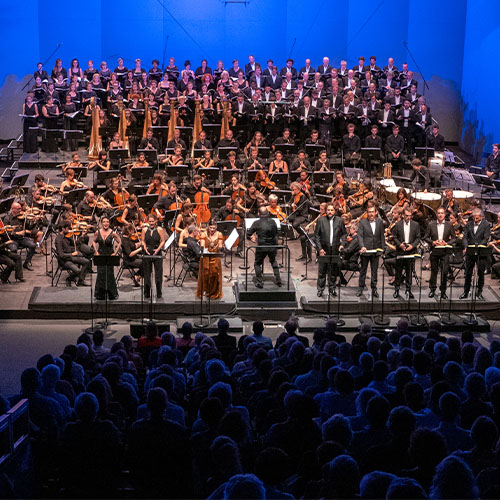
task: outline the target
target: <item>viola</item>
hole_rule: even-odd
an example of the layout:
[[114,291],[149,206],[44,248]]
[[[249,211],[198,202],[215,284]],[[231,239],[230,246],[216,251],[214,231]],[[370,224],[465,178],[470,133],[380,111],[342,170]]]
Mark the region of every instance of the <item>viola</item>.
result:
[[273,181],[271,181],[267,174],[262,170],[259,170],[256,175],[255,180],[255,181],[259,183],[261,187],[266,188],[270,190],[272,190],[276,188],[276,183]]
[[118,209],[123,210],[125,207],[125,205],[128,200],[130,196],[130,194],[125,190],[120,190],[114,197],[114,204]]
[[281,207],[278,206],[274,208],[270,207],[268,207],[268,211],[277,218],[281,221],[283,221],[286,219],[286,215],[281,208]]
[[82,234],[81,231],[75,230],[71,230],[65,234],[65,237],[69,239],[80,236]]
[[196,215],[198,225],[199,224],[207,224],[211,217],[211,212],[208,206],[208,202],[210,197],[209,194],[203,191],[200,191],[195,194],[194,199],[195,207],[192,212]]

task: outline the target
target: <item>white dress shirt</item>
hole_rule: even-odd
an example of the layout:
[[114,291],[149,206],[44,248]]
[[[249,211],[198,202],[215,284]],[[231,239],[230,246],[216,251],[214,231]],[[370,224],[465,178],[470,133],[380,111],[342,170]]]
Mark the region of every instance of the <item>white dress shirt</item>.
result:
[[333,216],[330,220],[330,246],[332,246],[333,242]]
[[438,240],[443,240],[444,234],[444,229],[445,225],[443,221],[443,223],[439,223],[438,221],[437,226]]
[[410,223],[408,223],[404,222],[404,242],[408,244],[410,243]]

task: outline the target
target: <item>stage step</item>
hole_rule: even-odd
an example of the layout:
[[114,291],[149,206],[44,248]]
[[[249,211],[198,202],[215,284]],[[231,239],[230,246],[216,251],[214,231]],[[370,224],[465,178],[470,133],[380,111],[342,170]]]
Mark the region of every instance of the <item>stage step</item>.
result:
[[278,287],[274,281],[274,276],[268,276],[264,275],[264,287],[261,289],[256,287],[249,275],[247,289],[245,289],[245,280],[240,280],[235,283],[235,293],[238,303],[248,304],[249,303],[261,303],[265,304],[271,302],[275,306],[281,306],[288,307],[292,304],[297,304],[296,291],[290,279],[290,289],[287,289],[287,283],[283,281],[283,287]]

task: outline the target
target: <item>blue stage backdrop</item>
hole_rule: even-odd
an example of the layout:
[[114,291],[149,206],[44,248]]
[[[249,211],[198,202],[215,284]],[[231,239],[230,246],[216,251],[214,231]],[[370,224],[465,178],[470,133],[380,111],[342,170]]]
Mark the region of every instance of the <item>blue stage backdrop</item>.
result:
[[[251,52],[263,66],[270,56],[280,68],[290,55],[298,68],[308,56],[316,67],[327,54],[335,66],[345,57],[350,67],[356,64],[358,56],[376,54],[382,67],[391,55],[399,68],[404,60],[419,74],[419,92],[423,90],[422,75],[430,86],[425,92],[433,114],[439,121],[446,139],[458,141],[466,135],[473,138],[474,144],[484,137],[483,144],[499,133],[493,117],[498,117],[498,98],[495,112],[488,107],[487,102],[499,77],[497,0],[407,0],[396,4],[387,0],[320,0],[308,3],[301,0],[231,0],[152,0],[111,2],[107,0],[90,0],[78,5],[58,5],[57,9],[42,0],[3,0],[0,4],[0,18],[3,22],[0,39],[0,138],[10,138],[21,126],[5,120],[18,114],[24,93],[20,91],[38,60],[44,60],[59,46],[45,67],[49,72],[58,56],[66,68],[75,56],[84,68],[91,57],[96,66],[104,59],[113,69],[119,56],[124,57],[126,66],[132,67],[135,57],[142,58],[144,67],[149,68],[153,57],[168,63],[168,57],[174,56],[179,67],[189,58],[195,68],[204,57],[212,68],[220,58],[228,68],[233,58],[238,58],[242,66]],[[483,80],[478,74],[479,68],[488,68],[486,82],[492,87],[484,93]],[[462,131],[460,112],[465,111],[465,131]]]

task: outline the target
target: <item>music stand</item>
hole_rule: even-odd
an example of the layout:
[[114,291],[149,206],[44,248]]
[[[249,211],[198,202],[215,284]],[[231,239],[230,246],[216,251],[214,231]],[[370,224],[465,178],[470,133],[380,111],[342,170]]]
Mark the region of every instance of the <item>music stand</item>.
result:
[[275,144],[275,151],[280,151],[282,152],[284,156],[288,156],[299,153],[298,152],[298,146],[294,144]]
[[477,269],[478,263],[480,257],[487,257],[489,250],[488,246],[482,245],[468,245],[466,249],[466,256],[474,258],[473,268],[474,276],[473,275],[472,292],[471,309],[468,317],[463,320],[464,324],[471,325],[477,325],[476,308],[477,292],[478,278],[479,278]]
[[85,167],[71,167],[74,171],[75,176],[74,174],[75,179],[82,179],[87,177],[88,173],[88,167],[84,166]]
[[240,169],[222,169],[222,183],[226,185],[227,185],[231,183],[231,179],[233,175],[238,175],[241,181],[241,176],[242,170]]
[[131,170],[131,178],[137,181],[142,182],[145,180],[149,180],[152,176],[154,171],[153,167],[132,167]]
[[206,151],[210,151],[210,152],[212,156],[213,149],[208,149],[208,148],[206,149],[193,149],[192,153],[192,157],[195,158],[199,158],[203,157]]
[[325,185],[329,185],[333,183],[335,172],[329,171],[325,171],[321,172],[314,172],[313,175],[313,183],[316,184]]
[[365,163],[365,168],[368,168],[368,165],[370,165],[370,178],[372,178],[373,165],[372,162],[377,161],[380,165],[381,157],[381,148],[374,148],[362,147],[360,151],[361,153],[361,157]]
[[136,154],[138,158],[140,154],[144,154],[145,156],[146,161],[150,164],[157,165],[158,163],[158,153],[156,149],[137,149],[137,153]]
[[215,209],[219,209],[224,206],[227,200],[232,197],[226,195],[217,195],[213,196],[210,196],[208,204],[210,210]]
[[119,175],[120,174],[120,170],[102,170],[97,172],[97,185],[102,184],[106,185],[107,183],[106,181]]
[[166,170],[166,174],[168,178],[178,178],[183,179],[187,177],[189,177],[190,171],[190,167],[187,165],[168,165],[165,170]]
[[82,201],[87,191],[87,188],[83,188],[81,189],[75,189],[71,191],[68,192],[65,196],[64,202],[73,205],[75,205]]
[[325,145],[317,144],[305,144],[305,151],[307,155],[309,158],[313,158],[315,159],[319,157],[319,156],[322,151],[326,150],[326,146]]
[[149,194],[151,195],[141,195],[137,196],[137,200],[138,204],[139,207],[144,209],[144,212],[149,213],[153,207],[156,202],[158,201],[158,195],[154,194]]
[[[312,253],[312,249],[316,249],[316,245],[314,241],[307,232],[304,227],[300,226],[299,227],[299,233],[302,233],[306,240],[306,245],[310,244],[311,248],[311,255]],[[309,278],[308,275],[308,259],[307,252],[306,250],[305,269],[305,273],[301,275],[301,281],[305,281],[311,279],[315,279],[313,278]]]
[[15,197],[11,197],[0,201],[0,214],[3,214],[8,212],[9,211],[12,204],[15,201]]
[[291,196],[293,192],[286,190],[273,190],[272,193],[278,197],[278,204],[285,204],[290,201]]
[[226,159],[228,158],[228,154],[230,151],[234,151],[237,155],[238,151],[238,147],[234,146],[230,146],[232,147],[219,147],[218,149],[218,153],[217,153],[220,160]]
[[266,146],[258,146],[258,157],[265,159],[268,159],[270,155],[271,148],[270,148]]
[[206,133],[208,138],[213,145],[216,141],[213,139],[218,139],[220,135],[221,124],[204,124],[203,123],[202,128]]
[[426,147],[415,147],[414,152],[415,150],[416,157],[420,159],[425,159],[425,165],[427,165],[427,162],[428,158],[434,157],[435,152],[434,148]]
[[220,172],[219,168],[212,167],[210,168],[202,168],[198,169],[198,174],[203,176],[204,174],[206,181],[215,183],[218,179],[219,178]]
[[167,126],[152,126],[150,127],[153,131],[153,136],[157,138],[160,144],[161,149],[164,145],[165,145],[168,137],[168,131],[169,127]]
[[110,149],[109,152],[109,158],[111,163],[116,165],[116,164],[120,165],[122,164],[122,160],[125,160],[129,158],[129,150],[124,148],[125,149]]
[[106,330],[109,324],[108,319],[108,267],[116,267],[120,266],[120,255],[94,255],[93,260],[94,264],[99,267],[105,267],[105,319],[103,323],[103,328]]
[[15,187],[21,187],[25,185],[27,180],[29,176],[29,174],[22,174],[14,177],[11,181],[9,186],[10,188]]

